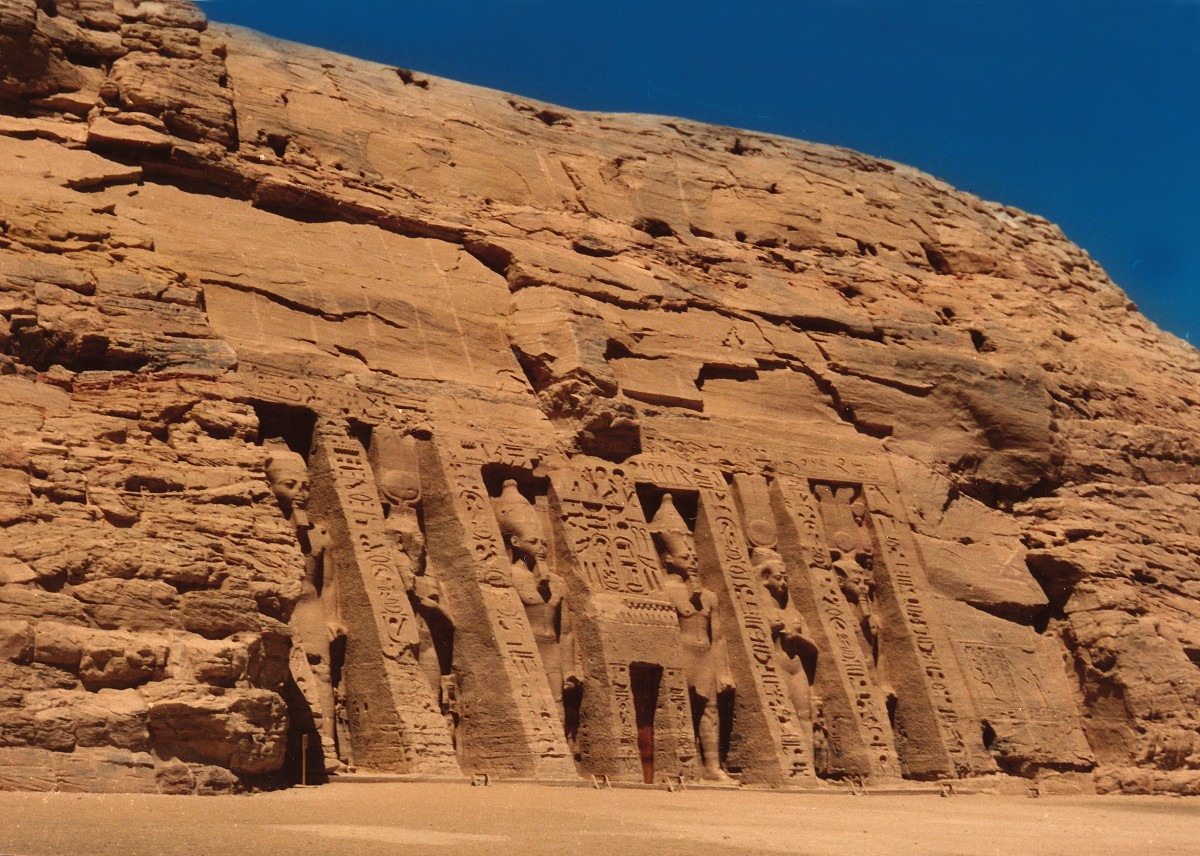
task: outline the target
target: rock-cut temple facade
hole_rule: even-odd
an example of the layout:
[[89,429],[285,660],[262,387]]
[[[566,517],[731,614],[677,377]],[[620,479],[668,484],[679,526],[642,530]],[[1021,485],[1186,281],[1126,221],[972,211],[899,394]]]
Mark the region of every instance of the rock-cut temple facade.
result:
[[969,780],[1045,789],[1195,792],[1200,785],[1200,536],[1200,355],[1149,323],[1091,259],[1044,219],[964,194],[919,171],[845,150],[672,119],[579,113],[216,26],[185,0],[0,0],[0,789],[207,793],[373,771],[426,776],[667,783],[683,780],[810,788]]

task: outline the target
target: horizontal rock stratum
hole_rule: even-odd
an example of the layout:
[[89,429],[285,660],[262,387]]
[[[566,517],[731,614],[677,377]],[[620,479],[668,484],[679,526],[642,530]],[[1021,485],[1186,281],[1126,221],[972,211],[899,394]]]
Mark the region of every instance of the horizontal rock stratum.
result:
[[1200,355],[1146,320],[1092,260],[1045,220],[962,193],[918,171],[849,151],[674,119],[581,113],[216,26],[184,0],[0,0],[0,789],[208,792],[318,779],[345,767],[407,773],[662,782],[678,776],[809,787],[982,777],[1085,790],[1200,792],[1200,536]]

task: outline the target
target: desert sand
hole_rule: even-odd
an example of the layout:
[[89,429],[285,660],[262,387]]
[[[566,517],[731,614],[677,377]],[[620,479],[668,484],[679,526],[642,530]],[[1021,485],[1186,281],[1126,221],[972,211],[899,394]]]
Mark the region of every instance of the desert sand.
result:
[[0,793],[0,852],[17,856],[136,854],[254,856],[308,852],[363,854],[453,853],[458,854],[653,854],[659,856],[756,853],[769,854],[854,854],[858,856],[957,856],[967,854],[1090,856],[1195,854],[1200,833],[1200,799],[1160,797],[1064,797],[889,795],[806,794],[760,791],[600,790],[518,784],[483,786],[440,784],[343,784],[254,795],[197,798],[151,795]]

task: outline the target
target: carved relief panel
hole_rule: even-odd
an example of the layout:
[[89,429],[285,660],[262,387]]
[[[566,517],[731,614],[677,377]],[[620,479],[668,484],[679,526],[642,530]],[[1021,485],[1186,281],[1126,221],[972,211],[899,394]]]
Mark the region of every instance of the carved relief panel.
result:
[[996,771],[995,763],[974,734],[977,716],[942,621],[936,614],[937,597],[931,590],[903,508],[894,492],[880,485],[862,485],[862,496],[870,526],[875,559],[873,608],[878,611],[879,656],[886,664],[887,681],[897,697],[895,721],[902,761],[909,775],[964,775]]
[[808,481],[783,476],[772,481],[769,489],[772,506],[781,527],[782,552],[788,564],[798,605],[810,618],[809,625],[817,641],[818,659],[814,688],[819,707],[817,733],[823,732],[827,744],[822,775],[899,777],[900,767],[883,692],[879,686],[871,656],[864,643],[860,621],[847,601],[830,557],[832,553],[826,541],[825,527]]

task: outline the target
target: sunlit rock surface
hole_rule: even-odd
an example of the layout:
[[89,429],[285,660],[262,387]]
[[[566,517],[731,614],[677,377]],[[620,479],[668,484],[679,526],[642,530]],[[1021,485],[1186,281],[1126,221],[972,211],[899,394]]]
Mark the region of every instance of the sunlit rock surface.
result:
[[409,773],[662,781],[683,775],[805,787],[982,777],[1024,777],[1063,789],[1200,792],[1200,537],[1198,353],[1150,324],[1092,260],[1045,220],[961,193],[922,172],[849,151],[673,119],[579,113],[213,25],[183,0],[0,0],[0,788],[200,793],[285,783],[355,768]]

